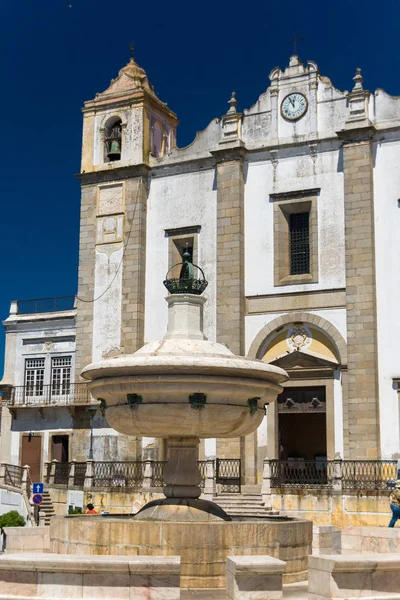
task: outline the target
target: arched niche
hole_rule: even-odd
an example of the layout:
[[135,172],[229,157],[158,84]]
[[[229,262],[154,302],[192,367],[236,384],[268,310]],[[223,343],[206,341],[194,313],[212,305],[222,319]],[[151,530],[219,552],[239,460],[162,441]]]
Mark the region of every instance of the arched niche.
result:
[[323,332],[335,350],[336,357],[342,368],[347,367],[347,346],[343,337],[337,328],[331,323],[324,318],[310,313],[298,312],[283,315],[274,319],[264,326],[258,333],[250,346],[248,353],[248,357],[261,359],[264,357],[266,350],[270,344],[272,337],[277,335],[280,329],[288,325],[300,324],[304,324],[316,330]]
[[[343,426],[335,428],[335,418],[340,424],[340,412],[337,405],[342,405],[344,414],[347,403],[347,393],[344,385],[347,361],[347,349],[345,340],[335,326],[324,318],[308,313],[296,313],[283,315],[274,319],[260,330],[250,347],[248,355],[285,369],[290,377],[277,401],[268,407],[268,456],[272,458],[291,459],[296,455],[306,461],[320,459],[324,456],[331,460],[343,445],[339,430],[343,431]],[[311,441],[317,439],[320,434],[321,444],[319,448],[311,446]],[[310,441],[310,445],[306,448],[301,446],[301,437],[304,432],[303,438]]]

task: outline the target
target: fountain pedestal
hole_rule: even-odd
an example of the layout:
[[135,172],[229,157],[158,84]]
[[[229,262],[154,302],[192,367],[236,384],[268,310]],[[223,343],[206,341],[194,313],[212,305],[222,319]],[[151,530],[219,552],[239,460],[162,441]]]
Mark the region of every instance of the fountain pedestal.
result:
[[197,467],[198,457],[199,439],[195,437],[174,437],[168,439],[168,462],[164,474],[165,486],[163,490],[166,498],[178,498],[197,499],[201,496],[200,477]]

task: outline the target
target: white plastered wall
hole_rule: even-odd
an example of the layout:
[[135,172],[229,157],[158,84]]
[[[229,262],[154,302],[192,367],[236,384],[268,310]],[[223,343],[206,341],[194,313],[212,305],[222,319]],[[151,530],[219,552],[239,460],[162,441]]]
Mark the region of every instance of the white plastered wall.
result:
[[183,174],[178,174],[162,177],[154,177],[151,181],[148,203],[147,224],[146,277],[145,321],[145,342],[160,340],[165,335],[167,328],[167,306],[164,298],[168,294],[163,284],[168,268],[168,239],[164,230],[197,226],[201,227],[198,239],[198,264],[203,269],[209,284],[203,295],[207,298],[204,310],[204,333],[208,339],[215,340],[216,336],[216,193],[214,182],[214,169]]
[[400,365],[398,345],[400,334],[399,308],[400,304],[400,208],[399,204],[400,192],[400,141],[390,141],[375,145],[376,154],[374,172],[375,243],[377,306],[379,393],[381,448],[382,458],[391,458],[400,452],[399,415],[398,395],[392,379],[400,376]]
[[[338,149],[319,153],[314,164],[310,155],[305,154],[289,156],[280,160],[275,170],[271,162],[267,160],[261,160],[249,163],[247,174],[245,192],[246,286],[246,296],[260,295],[341,288],[345,286],[343,179],[340,163],[340,153]],[[318,243],[319,277],[318,283],[286,286],[274,286],[274,207],[269,194],[274,194],[312,189],[321,189],[318,199]]]

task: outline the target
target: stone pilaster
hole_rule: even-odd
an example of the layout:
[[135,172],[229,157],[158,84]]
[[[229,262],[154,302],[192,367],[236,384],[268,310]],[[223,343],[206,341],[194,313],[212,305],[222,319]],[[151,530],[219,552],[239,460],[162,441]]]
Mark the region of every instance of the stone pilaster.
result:
[[126,181],[125,235],[126,243],[123,263],[122,286],[122,321],[121,344],[126,353],[132,353],[139,349],[144,343],[145,297],[146,242],[147,203],[148,191],[147,170],[138,176]]
[[[244,150],[240,141],[213,153],[217,161],[217,280],[216,284],[217,338],[218,342],[225,344],[234,354],[243,355],[245,351],[244,323],[245,307],[244,282]],[[217,439],[217,457],[222,458],[242,458],[243,467],[246,461],[244,451],[245,444],[238,439]]]
[[93,310],[94,277],[95,271],[96,218],[97,185],[82,185],[81,202],[79,256],[78,285],[78,298],[76,302],[77,313],[76,320],[76,342],[75,365],[76,374],[75,381],[80,381],[80,373],[84,367],[92,361]]
[[243,164],[243,149],[239,147],[234,149],[220,151],[214,153],[217,159],[217,283],[217,341],[226,344],[234,354],[244,355],[244,321],[245,307],[244,284],[244,187]]
[[[347,405],[343,414],[346,420],[345,445],[348,449],[346,459],[378,459],[380,455],[378,376],[375,260],[373,172],[373,158],[372,137],[375,131],[369,122],[358,113],[357,119],[350,118],[345,130],[338,134],[343,142],[346,270],[347,331],[348,343]],[[361,93],[357,92],[357,103]],[[350,96],[350,108],[352,100]]]

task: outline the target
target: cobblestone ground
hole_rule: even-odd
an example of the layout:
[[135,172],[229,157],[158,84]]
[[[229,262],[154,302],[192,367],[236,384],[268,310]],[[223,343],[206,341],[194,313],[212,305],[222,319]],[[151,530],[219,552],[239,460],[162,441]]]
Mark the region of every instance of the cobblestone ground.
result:
[[[230,600],[224,591],[208,591],[193,590],[189,591],[181,591],[181,600]],[[284,591],[283,596],[283,600],[307,600],[308,596],[307,589],[307,582],[301,582],[299,583],[282,586]]]

